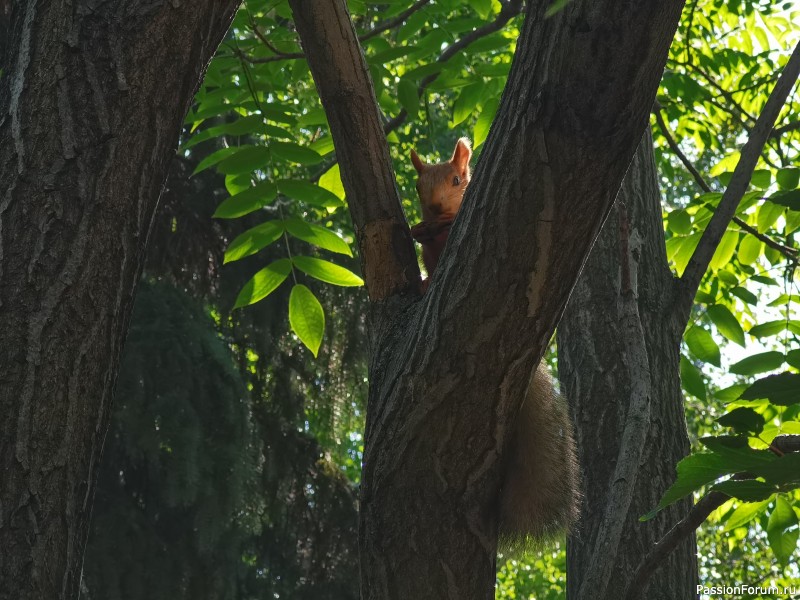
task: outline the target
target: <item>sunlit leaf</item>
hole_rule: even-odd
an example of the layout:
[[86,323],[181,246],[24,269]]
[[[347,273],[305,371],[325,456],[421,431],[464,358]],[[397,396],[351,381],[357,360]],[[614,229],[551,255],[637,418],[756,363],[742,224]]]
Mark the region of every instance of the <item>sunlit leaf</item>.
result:
[[767,537],[771,548],[776,557],[781,564],[787,565],[797,546],[799,532],[797,528],[798,518],[792,506],[782,495],[778,495],[775,507],[769,517],[767,528]]
[[289,321],[292,329],[301,341],[312,353],[316,358],[320,347],[325,327],[325,316],[322,306],[310,289],[301,284],[297,284],[292,289],[289,302]]
[[710,318],[721,334],[728,339],[742,346],[745,346],[745,337],[744,332],[739,322],[736,318],[726,306],[719,304],[708,306],[707,312]]
[[782,352],[770,351],[757,354],[743,359],[732,365],[729,370],[733,373],[743,375],[754,375],[774,370],[780,367],[784,361],[784,356]]
[[699,359],[719,367],[720,365],[720,351],[719,347],[710,334],[704,328],[697,326],[693,326],[684,334],[684,339],[691,352]]
[[284,231],[283,222],[276,220],[266,222],[252,228],[239,235],[230,243],[225,253],[224,259],[224,263],[232,262],[256,253],[280,238]]
[[291,271],[291,261],[288,259],[279,259],[263,269],[259,271],[247,282],[238,295],[235,303],[234,308],[240,308],[255,303],[267,296],[280,286],[280,285],[287,277]]
[[342,286],[359,286],[363,285],[363,280],[357,275],[348,269],[324,260],[316,258],[304,256],[296,256],[291,260],[298,269],[315,278],[330,284]]
[[333,252],[352,256],[352,252],[348,244],[338,235],[330,230],[315,224],[307,223],[298,219],[289,219],[285,221],[286,229],[292,236],[322,248]]
[[218,206],[213,216],[216,218],[236,218],[245,215],[265,206],[275,199],[277,191],[275,184],[271,182],[266,181],[260,183],[226,199]]

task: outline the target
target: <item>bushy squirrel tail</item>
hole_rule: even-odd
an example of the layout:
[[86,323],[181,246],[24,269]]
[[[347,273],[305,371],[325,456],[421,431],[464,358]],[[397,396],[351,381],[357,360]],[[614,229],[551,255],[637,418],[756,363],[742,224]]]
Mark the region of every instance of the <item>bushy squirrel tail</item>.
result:
[[501,551],[514,553],[539,547],[573,527],[578,518],[580,506],[579,473],[572,427],[566,402],[554,389],[552,380],[544,364],[540,364],[532,375],[516,427],[500,497],[500,518],[499,547]]

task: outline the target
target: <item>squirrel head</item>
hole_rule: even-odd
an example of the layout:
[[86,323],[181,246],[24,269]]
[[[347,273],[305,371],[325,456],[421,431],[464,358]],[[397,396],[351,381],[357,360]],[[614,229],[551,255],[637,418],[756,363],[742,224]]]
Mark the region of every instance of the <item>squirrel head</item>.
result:
[[460,207],[466,187],[470,180],[470,172],[469,163],[472,153],[470,142],[468,138],[460,138],[456,143],[452,157],[448,162],[433,164],[424,163],[413,149],[411,153],[411,160],[418,174],[416,188],[421,202],[423,221],[429,223],[433,223],[440,220],[453,220]]

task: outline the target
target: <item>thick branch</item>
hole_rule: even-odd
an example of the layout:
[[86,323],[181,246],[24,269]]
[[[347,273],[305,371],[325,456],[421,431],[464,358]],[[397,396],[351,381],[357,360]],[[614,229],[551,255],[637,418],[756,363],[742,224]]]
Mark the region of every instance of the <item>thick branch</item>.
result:
[[686,323],[697,290],[718,245],[742,198],[746,191],[764,145],[769,137],[775,122],[800,72],[800,43],[791,55],[762,112],[751,131],[749,139],[741,151],[741,157],[728,186],[714,214],[708,224],[679,282],[673,313],[679,323]]
[[345,4],[341,2],[318,3],[301,0],[292,0],[290,4],[305,53],[328,118],[361,256],[362,267],[370,299],[383,300],[394,294],[411,290],[419,281],[419,270],[411,236],[401,206],[389,152],[367,66]]

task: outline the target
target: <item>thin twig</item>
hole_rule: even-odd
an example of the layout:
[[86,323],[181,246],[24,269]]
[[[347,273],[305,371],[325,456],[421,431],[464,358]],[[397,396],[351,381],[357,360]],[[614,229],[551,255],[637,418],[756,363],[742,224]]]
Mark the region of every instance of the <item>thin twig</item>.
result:
[[800,121],[795,121],[774,129],[773,130],[770,137],[774,138],[780,138],[783,134],[800,129]]
[[405,11],[399,15],[376,25],[370,30],[364,33],[359,36],[359,41],[363,42],[389,29],[391,29],[403,24],[411,15],[418,11],[426,5],[430,3],[431,0],[419,0]]
[[[251,22],[251,28],[258,39],[269,49],[274,53],[274,56],[264,57],[253,57],[240,51],[238,53],[240,57],[253,64],[261,64],[286,60],[304,59],[306,55],[302,52],[282,52],[275,47],[258,28],[254,22]],[[405,22],[407,18],[431,2],[431,0],[419,0],[400,15],[378,24],[368,31],[362,34],[358,37],[359,41],[363,42],[372,38],[387,30],[392,29],[401,25]]]
[[[695,181],[704,192],[712,192],[713,190],[693,164],[682,151],[674,138],[660,111],[661,105],[656,101],[653,110],[656,120],[669,147],[692,176]],[[738,216],[733,216],[732,221],[745,231],[760,240],[768,246],[778,251],[789,259],[796,260],[798,255],[798,250],[779,243],[748,224]]]
[[[522,13],[522,0],[508,0],[502,4],[500,12],[494,20],[474,30],[449,46],[441,53],[435,62],[445,63],[456,54],[478,40],[501,29],[514,17]],[[402,109],[396,116],[384,124],[384,131],[388,133],[396,129],[405,122],[408,116],[407,110]],[[429,85],[439,77],[439,72],[430,74],[422,79],[417,90],[418,97],[421,97]]]
[[735,215],[738,206],[749,185],[751,177],[767,139],[782,108],[800,73],[800,45],[798,43],[750,133],[750,137],[742,149],[741,156],[726,190],[704,232],[679,282],[673,310],[676,318],[685,323],[692,305],[693,299],[715,251],[729,223]]

